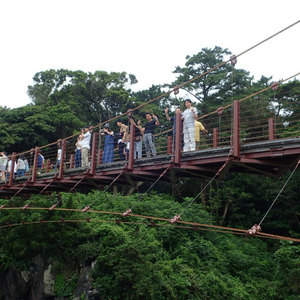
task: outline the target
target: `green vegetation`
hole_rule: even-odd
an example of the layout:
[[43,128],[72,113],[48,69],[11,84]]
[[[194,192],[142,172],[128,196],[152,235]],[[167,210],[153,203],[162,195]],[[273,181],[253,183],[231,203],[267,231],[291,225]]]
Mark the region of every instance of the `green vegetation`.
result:
[[[101,195],[99,191],[93,191],[87,195],[55,194],[44,196],[33,196],[28,200],[15,197],[12,201],[0,199],[0,205],[23,208],[26,203],[31,203],[28,209],[4,209],[0,210],[0,269],[5,270],[12,267],[22,270],[28,269],[32,259],[39,255],[53,259],[56,264],[55,292],[57,297],[71,297],[78,280],[78,274],[66,274],[62,272],[63,266],[77,267],[84,260],[97,261],[92,273],[94,287],[101,291],[102,299],[175,299],[179,300],[214,299],[299,299],[300,289],[300,245],[296,243],[227,234],[223,233],[173,226],[169,222],[155,221],[156,226],[151,225],[149,218],[126,217],[116,214],[81,212],[82,208],[92,204],[94,210],[122,213],[135,204],[139,196]],[[79,128],[85,125],[96,125],[124,113],[130,108],[141,106],[133,115],[144,122],[144,115],[147,111],[157,114],[163,127],[156,129],[164,131],[172,126],[165,120],[164,111],[165,107],[183,106],[182,90],[175,98],[169,95],[159,98],[167,88],[182,84],[225,61],[226,57],[232,54],[229,50],[216,47],[212,49],[203,48],[198,54],[186,57],[185,67],[176,67],[174,73],[178,75],[174,82],[152,87],[147,90],[133,92],[130,87],[138,81],[133,74],[97,71],[93,74],[81,71],[59,70],[47,70],[33,75],[34,84],[28,87],[28,93],[33,102],[29,105],[14,109],[0,107],[0,150],[19,153],[37,146],[43,146],[79,132]],[[248,229],[259,222],[285,182],[287,173],[279,180],[252,175],[229,174],[221,181],[214,181],[182,216],[182,220]],[[300,84],[299,79],[280,85],[275,94],[271,89],[248,100],[242,113],[241,139],[248,139],[264,131],[261,120],[276,116],[276,134],[281,137],[294,136],[299,132],[299,106]],[[226,64],[183,87],[198,99],[195,104],[201,116],[244,97],[270,86],[272,78],[263,77],[255,83],[247,71]],[[158,182],[153,191],[134,207],[133,213],[169,219],[181,212],[207,182],[203,180],[181,178],[176,181],[177,190]],[[264,232],[300,238],[299,170],[297,171],[261,226]],[[221,125],[220,137],[230,140],[231,111],[227,110],[222,116],[222,121],[217,117],[206,119],[204,124],[210,132]],[[47,209],[60,200],[62,208],[79,209],[59,211],[58,207],[51,211]],[[149,184],[145,183],[140,188],[141,192],[146,191]],[[258,128],[254,133],[250,127],[250,121]],[[155,102],[142,106],[148,101],[155,98]],[[111,128],[116,128],[115,121],[111,121]],[[32,211],[32,206],[41,208]]]
[[[62,264],[69,265],[79,264],[83,259],[93,259],[97,261],[92,273],[95,287],[100,290],[104,299],[296,299],[300,291],[300,245],[289,242],[284,242],[206,231],[171,226],[168,222],[156,221],[156,226],[151,226],[148,219],[90,212],[83,213],[79,210],[94,201],[93,209],[100,211],[123,212],[138,201],[138,195],[127,196],[101,195],[99,191],[79,196],[80,203],[75,195],[63,194],[62,208],[78,208],[79,212],[52,210],[1,210],[1,224],[10,223],[21,223],[21,225],[2,229],[0,240],[1,244],[0,260],[2,268],[14,267],[25,269],[30,260],[38,254],[55,259]],[[136,205],[134,209],[134,214],[170,218],[183,209],[192,199],[188,197],[180,203],[173,200],[170,196],[153,192]],[[183,220],[204,223],[215,223],[217,218],[204,209],[202,204],[195,203],[184,213]],[[69,276],[58,273],[55,282],[55,291],[57,296],[69,296],[74,289],[78,278],[76,274]],[[50,207],[55,199],[44,196],[35,201],[36,207]],[[246,221],[255,217],[244,210],[242,218]],[[228,218],[227,223],[239,227],[236,223],[234,215]],[[25,204],[21,199],[14,199],[14,204],[18,207]],[[271,214],[270,218],[280,210],[282,202],[279,202],[279,207]],[[27,223],[37,221],[38,224],[22,225],[22,219]],[[240,199],[241,210],[245,203]],[[121,221],[119,225],[115,222],[117,217]],[[45,223],[57,219],[57,223]],[[231,207],[230,214],[237,207]],[[260,179],[253,176],[252,181]],[[299,230],[293,234],[299,236]],[[91,222],[86,222],[86,216]],[[45,222],[40,224],[40,218]],[[253,206],[259,205],[254,202]]]

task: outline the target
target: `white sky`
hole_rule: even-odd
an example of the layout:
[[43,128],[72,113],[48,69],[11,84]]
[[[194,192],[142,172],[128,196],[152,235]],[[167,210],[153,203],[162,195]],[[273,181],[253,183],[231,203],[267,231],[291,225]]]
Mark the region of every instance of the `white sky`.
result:
[[[228,49],[237,55],[275,33],[300,20],[300,0],[243,0],[213,0],[209,1],[199,0],[150,0],[87,0],[83,1],[73,0],[12,0],[0,2],[1,51],[0,56],[0,105],[13,108],[25,105],[31,102],[27,94],[27,86],[33,84],[33,77],[37,72],[53,69],[81,70],[92,73],[98,70],[133,73],[140,82],[132,89],[137,90],[147,89],[154,84],[171,83],[175,78],[173,72],[176,66],[184,66],[186,55],[197,54],[203,48],[213,48],[217,46]],[[263,75],[277,80],[284,79],[300,72],[300,22],[278,36],[238,58],[236,67],[249,71],[257,80]]]

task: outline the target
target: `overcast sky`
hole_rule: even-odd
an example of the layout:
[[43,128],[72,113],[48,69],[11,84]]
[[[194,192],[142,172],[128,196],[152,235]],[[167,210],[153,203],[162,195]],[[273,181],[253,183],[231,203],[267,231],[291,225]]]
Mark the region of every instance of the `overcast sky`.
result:
[[[92,73],[98,70],[133,73],[139,82],[133,90],[147,89],[154,84],[171,83],[175,78],[173,72],[176,66],[184,66],[186,55],[197,54],[203,48],[213,48],[217,46],[228,49],[237,55],[275,33],[300,20],[300,0],[281,1],[277,0],[226,0],[205,1],[197,0],[178,1],[174,0],[118,0],[114,1],[92,0],[79,1],[75,0],[17,0],[13,1],[0,1],[0,25],[1,31],[0,80],[1,84],[0,95],[0,105],[12,108],[23,106],[31,102],[26,92],[28,85],[32,85],[35,73],[51,69],[81,70]],[[263,74],[276,80],[284,79],[300,72],[300,22],[278,36],[238,58],[237,68],[245,69],[258,80]]]

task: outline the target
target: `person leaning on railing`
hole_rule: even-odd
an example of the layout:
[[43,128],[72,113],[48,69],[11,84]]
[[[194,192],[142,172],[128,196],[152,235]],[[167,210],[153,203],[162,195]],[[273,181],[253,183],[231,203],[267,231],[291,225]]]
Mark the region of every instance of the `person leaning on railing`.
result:
[[81,143],[82,151],[81,155],[82,159],[82,167],[88,167],[89,165],[88,155],[89,155],[90,144],[91,134],[89,126],[85,126],[84,129],[83,138]]
[[[150,151],[151,151],[153,156],[156,156],[156,150],[154,142],[154,132],[155,126],[160,124],[158,119],[156,115],[148,113],[146,113],[146,120],[148,121],[142,129],[142,131],[144,134],[144,143],[147,157],[150,157]],[[153,116],[153,120],[152,117],[152,116]]]

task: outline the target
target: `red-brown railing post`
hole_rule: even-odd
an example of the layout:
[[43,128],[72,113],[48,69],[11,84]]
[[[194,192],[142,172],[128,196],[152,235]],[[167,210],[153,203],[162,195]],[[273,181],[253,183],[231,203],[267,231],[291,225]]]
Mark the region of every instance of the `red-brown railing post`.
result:
[[49,158],[48,160],[47,158],[46,167],[46,172],[49,172],[51,163]]
[[63,140],[62,141],[61,154],[59,170],[59,176],[57,176],[61,179],[63,178],[64,168],[64,163],[66,155],[66,141],[65,139]]
[[182,117],[181,113],[177,112],[175,117],[176,117],[176,125],[175,142],[175,164],[180,164],[181,162],[181,149],[182,131]]
[[9,186],[12,186],[13,184],[14,173],[15,169],[16,154],[14,151],[11,156],[11,165],[9,179]]
[[34,161],[32,171],[32,177],[31,181],[34,182],[36,181],[37,170],[38,162],[39,151],[39,147],[36,147],[35,150],[34,157]]
[[100,165],[102,162],[103,150],[102,149],[98,149],[97,160],[97,165]]
[[131,123],[130,126],[130,136],[129,140],[130,144],[129,151],[128,168],[129,170],[133,170],[134,162],[134,153],[135,135],[135,124]]
[[71,154],[70,161],[70,169],[73,169],[75,165],[75,159],[74,154]]
[[98,134],[99,133],[95,132],[93,134],[92,144],[91,155],[91,162],[90,171],[89,173],[94,175],[95,173],[96,165],[96,161],[97,145]]
[[218,128],[213,128],[213,146],[214,148],[218,147],[218,138],[219,140]]
[[274,118],[270,118],[268,119],[269,131],[269,140],[274,140],[275,138],[275,129],[274,122]]
[[240,155],[240,104],[239,100],[235,100],[234,103],[234,109],[233,116],[234,120],[233,133],[233,156],[235,157],[239,157]]

